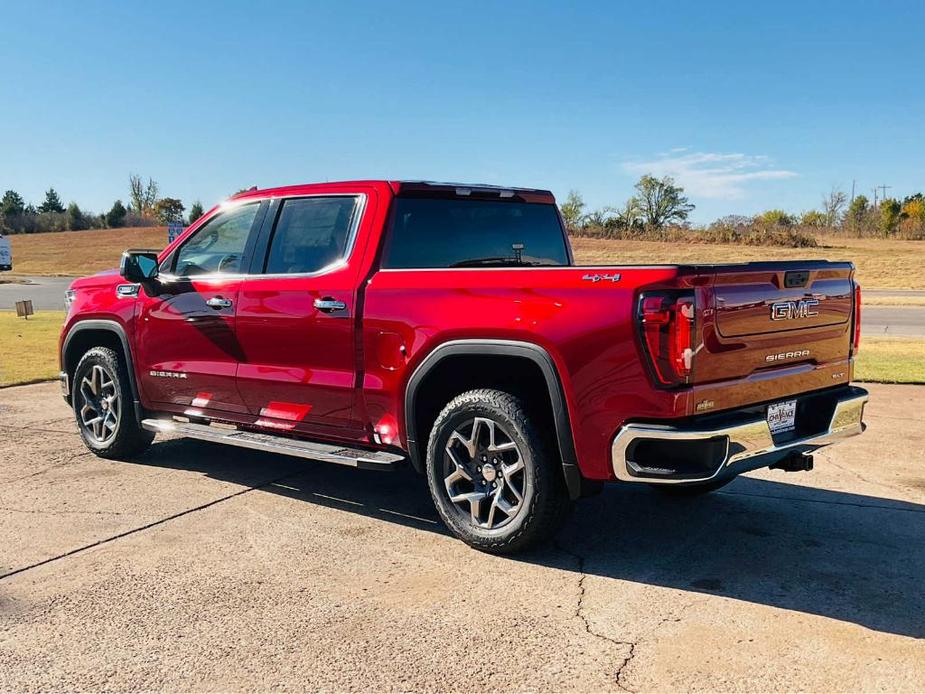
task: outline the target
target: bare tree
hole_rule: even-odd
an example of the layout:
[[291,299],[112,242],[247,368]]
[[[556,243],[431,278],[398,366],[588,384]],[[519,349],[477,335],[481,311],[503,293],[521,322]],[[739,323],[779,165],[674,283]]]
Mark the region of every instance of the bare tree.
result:
[[824,197],[822,202],[825,218],[826,226],[831,227],[835,226],[840,222],[842,213],[847,202],[847,194],[837,188],[833,187],[829,193]]
[[139,175],[135,174],[130,174],[130,190],[131,208],[137,214],[144,216],[152,216],[155,211],[155,206],[158,200],[159,190],[158,184],[150,177],[145,185]]

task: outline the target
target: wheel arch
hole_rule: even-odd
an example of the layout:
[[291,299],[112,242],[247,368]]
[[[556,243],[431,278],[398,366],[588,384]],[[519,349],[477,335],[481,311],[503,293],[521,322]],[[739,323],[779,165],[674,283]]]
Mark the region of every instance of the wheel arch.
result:
[[[124,328],[118,321],[100,319],[85,319],[74,323],[68,331],[62,345],[60,360],[62,370],[67,374],[69,384],[73,382],[73,376],[81,357],[92,347],[107,347],[116,350],[125,361],[136,417],[140,422],[143,414],[130,343]],[[70,403],[72,395],[68,393],[67,399]]]
[[[426,438],[431,430],[422,431],[422,411],[425,427],[433,423],[429,415],[435,408],[435,403],[423,408],[420,400],[428,394],[428,383],[432,384],[441,372],[441,368],[471,360],[510,365],[516,360],[531,367],[542,375],[541,388],[548,406],[562,463],[563,473],[571,499],[583,495],[583,481],[578,467],[573,435],[563,387],[553,359],[544,348],[534,343],[499,339],[466,339],[446,342],[433,349],[414,370],[406,385],[404,403],[404,424],[410,461],[416,471],[424,472]],[[437,403],[435,415],[447,402]],[[462,390],[470,390],[469,385]]]

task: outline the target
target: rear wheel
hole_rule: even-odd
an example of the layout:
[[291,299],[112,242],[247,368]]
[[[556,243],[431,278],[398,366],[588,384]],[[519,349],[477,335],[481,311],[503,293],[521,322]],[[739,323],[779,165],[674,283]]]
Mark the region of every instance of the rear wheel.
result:
[[484,551],[501,554],[521,551],[553,536],[564,521],[571,505],[566,489],[558,455],[549,435],[539,429],[519,398],[501,391],[482,389],[467,392],[453,399],[437,417],[430,435],[427,454],[427,474],[430,491],[440,516],[453,534],[471,546]]
[[698,496],[715,491],[727,485],[736,478],[733,476],[701,483],[683,484],[650,484],[649,486],[655,490],[667,496],[679,498],[686,498]]
[[96,455],[106,458],[120,458],[135,455],[145,450],[153,440],[154,434],[141,428],[134,414],[133,399],[125,366],[118,354],[109,348],[95,347],[86,352],[80,360],[74,373],[72,403],[79,431],[86,446]]

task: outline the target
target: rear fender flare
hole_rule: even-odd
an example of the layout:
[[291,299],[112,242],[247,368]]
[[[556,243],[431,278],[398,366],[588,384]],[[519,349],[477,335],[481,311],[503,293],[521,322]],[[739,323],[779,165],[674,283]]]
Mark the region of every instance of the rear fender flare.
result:
[[415,411],[416,394],[429,373],[445,358],[460,355],[498,356],[511,356],[528,359],[540,368],[546,383],[555,425],[555,431],[565,479],[571,499],[575,499],[582,495],[582,478],[578,467],[572,431],[563,388],[555,363],[547,351],[535,343],[498,339],[466,339],[446,342],[433,349],[414,370],[407,384],[404,401],[404,419],[409,458],[414,469],[419,472],[424,472],[424,459],[417,438]]

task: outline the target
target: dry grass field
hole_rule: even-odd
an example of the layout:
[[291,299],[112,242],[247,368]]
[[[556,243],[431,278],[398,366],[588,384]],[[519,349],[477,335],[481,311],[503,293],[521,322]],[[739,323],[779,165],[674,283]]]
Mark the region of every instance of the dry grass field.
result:
[[856,264],[858,279],[864,288],[893,289],[925,289],[925,241],[912,241],[819,237],[819,248],[793,248],[708,244],[675,244],[647,241],[617,241],[582,238],[571,239],[577,262],[582,264],[715,263],[802,259],[850,260]]
[[167,236],[166,227],[141,227],[70,232],[61,232],[10,236],[13,256],[15,273],[23,275],[44,275],[77,276],[90,274],[118,266],[122,251],[129,248],[145,248],[160,249],[166,245]]
[[[820,248],[810,249],[703,244],[685,244],[645,241],[630,241],[577,238],[572,240],[578,264],[639,264],[741,262],[763,260],[807,259],[852,260],[858,266],[858,277],[863,287],[887,289],[925,289],[925,242],[819,237]],[[162,248],[166,243],[166,230],[162,227],[149,227],[11,236],[16,274],[26,275],[84,275],[117,266],[121,252],[127,248]]]

